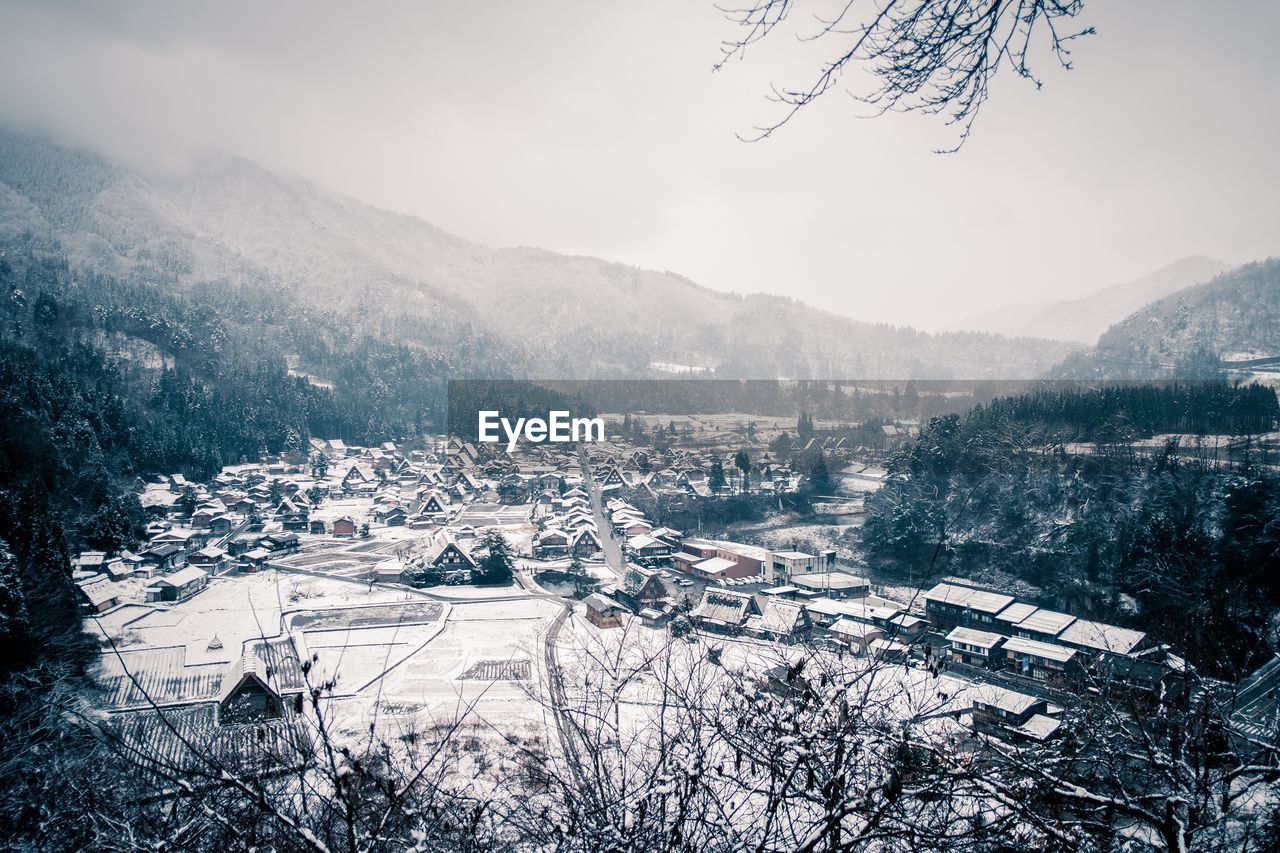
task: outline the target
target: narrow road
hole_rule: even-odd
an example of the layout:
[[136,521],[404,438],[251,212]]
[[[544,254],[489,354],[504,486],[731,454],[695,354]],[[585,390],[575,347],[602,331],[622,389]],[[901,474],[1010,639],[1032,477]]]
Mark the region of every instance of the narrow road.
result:
[[615,535],[604,507],[600,489],[593,477],[583,447],[578,450],[584,481],[583,487],[587,491],[601,542],[606,564],[620,581],[625,577],[625,567],[620,544]]
[[564,751],[565,761],[580,791],[585,791],[583,770],[574,727],[569,715],[562,674],[557,658],[558,638],[566,620],[572,613],[571,605],[566,604],[546,633],[544,644],[544,664],[547,675],[549,700],[558,736]]

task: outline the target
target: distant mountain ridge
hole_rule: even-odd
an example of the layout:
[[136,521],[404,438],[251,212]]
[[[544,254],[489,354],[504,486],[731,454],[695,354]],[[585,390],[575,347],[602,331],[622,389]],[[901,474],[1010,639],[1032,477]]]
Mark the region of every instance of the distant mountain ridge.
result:
[[782,378],[968,378],[1037,376],[1073,351],[1073,345],[969,333],[935,334],[842,318],[781,296],[724,294],[695,284],[681,276],[531,248],[490,249],[448,233],[420,219],[375,208],[230,156],[203,158],[185,175],[145,175],[97,156],[26,135],[0,132],[0,241],[26,232],[59,244],[75,266],[117,275],[143,275],[181,289],[212,281],[284,291],[332,313],[364,334],[434,351],[468,347],[478,335],[500,344],[491,355],[514,374],[569,378],[655,376],[654,363],[708,368],[721,377]]
[[1094,348],[1071,355],[1056,372],[1064,376],[1095,376],[1105,378],[1140,378],[1172,376],[1195,378],[1217,374],[1217,362],[1280,356],[1280,257],[1238,267],[1202,284],[1179,291],[1143,307],[1108,329]]
[[945,327],[947,331],[969,330],[1012,336],[1026,336],[1093,344],[1110,327],[1143,306],[1183,289],[1209,280],[1230,268],[1226,262],[1201,256],[1189,256],[1134,281],[1104,287],[1078,299],[1053,302],[1016,303],[954,322]]

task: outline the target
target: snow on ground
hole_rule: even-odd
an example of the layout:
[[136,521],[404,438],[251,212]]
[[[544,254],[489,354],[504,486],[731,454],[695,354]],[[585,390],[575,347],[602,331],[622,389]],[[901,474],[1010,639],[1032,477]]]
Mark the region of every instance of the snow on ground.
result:
[[[344,727],[357,732],[376,713],[384,716],[384,723],[410,727],[451,720],[465,711],[469,721],[497,735],[546,736],[543,707],[534,694],[539,690],[537,661],[543,656],[543,635],[561,608],[554,602],[529,598],[513,601],[454,603],[442,630],[421,648],[413,652],[355,701],[345,699],[340,712]],[[462,677],[476,671],[483,675],[503,674],[504,667],[477,666],[489,663],[499,663],[527,673],[527,679],[490,680]],[[375,709],[373,699],[381,700],[382,710]]]
[[425,588],[425,592],[434,597],[462,601],[479,599],[483,600],[509,598],[518,599],[529,597],[529,592],[517,586],[498,587],[461,585],[441,585]]
[[[282,632],[282,614],[294,610],[347,606],[404,600],[410,595],[404,591],[274,571],[267,571],[256,574],[227,576],[211,578],[207,587],[187,600],[168,605],[149,606],[149,612],[142,613],[138,607],[130,606],[119,617],[114,610],[99,622],[120,646],[186,646],[188,664],[230,661],[240,654],[243,642],[256,638],[276,636]],[[216,635],[223,648],[211,650],[207,647]]]
[[[673,639],[666,630],[643,627],[636,619],[621,628],[600,629],[585,620],[579,611],[563,628],[558,645],[568,707],[587,705],[615,692],[620,704],[616,719],[621,730],[608,736],[639,745],[657,734],[662,715],[668,714],[668,725],[679,717],[677,696],[713,717],[726,713],[729,687],[744,684],[750,689],[761,689],[768,671],[805,660],[803,672],[817,684],[823,672],[845,686],[852,701],[872,720],[920,720],[919,732],[954,740],[964,734],[954,718],[970,706],[975,691],[989,688],[953,677],[936,675],[903,663],[886,663],[848,654],[843,656],[803,646],[789,646],[751,638],[698,634],[692,639]],[[599,719],[610,720],[611,714],[599,714]]]
[[853,558],[856,538],[850,531],[850,527],[861,523],[861,517],[851,517],[849,525],[817,524],[806,521],[789,521],[785,519],[775,518],[762,523],[748,523],[732,525],[724,535],[716,538],[733,539],[737,535],[744,535],[754,544],[777,549],[794,549],[815,554],[827,549],[835,549],[840,558],[847,560]]
[[[572,561],[569,557],[557,558],[559,559],[541,560],[525,560],[519,561],[520,568],[530,570],[535,573],[546,571],[558,571],[563,572],[567,570]],[[617,576],[603,560],[580,560],[583,568],[587,575],[598,580],[609,581],[617,581]]]
[[[465,711],[470,743],[484,737],[545,741],[547,732],[539,686],[544,634],[561,606],[513,587],[505,590],[458,588],[449,590],[498,600],[441,602],[405,590],[277,571],[212,578],[207,588],[187,600],[170,605],[125,605],[90,623],[128,650],[168,649],[173,678],[209,669],[217,678],[240,653],[245,641],[279,635],[289,628],[303,657],[315,659],[314,683],[337,678],[329,706],[335,733],[344,738],[366,734],[371,723],[405,734],[447,724]],[[208,648],[216,635],[222,648]]]
[[340,694],[354,693],[376,688],[377,681],[388,671],[406,662],[443,630],[446,621],[442,618],[434,622],[419,624],[340,630],[305,631],[301,637],[307,654],[314,657],[320,680],[336,679],[335,693]]
[[334,497],[323,501],[317,506],[311,509],[309,516],[310,520],[322,520],[326,522],[326,527],[334,520],[347,515],[359,522],[366,520],[373,507],[372,501],[365,497]]

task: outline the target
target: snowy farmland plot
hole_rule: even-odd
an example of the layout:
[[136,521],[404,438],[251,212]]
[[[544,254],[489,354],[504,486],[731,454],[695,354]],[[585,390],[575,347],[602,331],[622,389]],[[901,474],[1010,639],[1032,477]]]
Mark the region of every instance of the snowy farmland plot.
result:
[[[318,682],[333,680],[333,701],[339,718],[360,717],[379,703],[401,710],[417,709],[431,719],[443,719],[474,702],[470,713],[498,725],[542,718],[537,702],[529,697],[539,672],[531,663],[542,654],[541,636],[560,607],[539,599],[439,602],[402,590],[281,572],[215,578],[202,593],[169,607],[137,605],[119,609],[95,623],[133,665],[160,679],[220,681],[221,674],[244,650],[263,638],[292,637],[300,659],[312,662],[311,678]],[[104,666],[119,676],[122,668],[114,652],[103,652]],[[146,657],[148,649],[162,650],[165,655]]]

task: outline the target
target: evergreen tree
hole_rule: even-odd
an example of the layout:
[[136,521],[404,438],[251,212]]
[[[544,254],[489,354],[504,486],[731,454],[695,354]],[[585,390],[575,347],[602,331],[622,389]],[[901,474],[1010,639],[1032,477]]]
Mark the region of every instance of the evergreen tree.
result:
[[327,476],[330,465],[328,457],[324,452],[318,452],[311,458],[311,475],[313,479],[319,480],[323,479]]
[[808,412],[801,412],[798,418],[797,425],[797,435],[801,446],[805,446],[814,435],[814,425],[812,417]]
[[719,458],[714,458],[711,464],[708,476],[708,486],[713,493],[717,494],[724,489],[726,482],[726,477],[723,465]]
[[751,467],[750,458],[746,450],[739,449],[735,455],[734,460],[734,464],[740,471],[742,475],[742,485],[741,489],[744,493],[749,486],[748,478]]
[[809,464],[807,480],[808,489],[812,494],[827,495],[832,494],[833,484],[828,465],[823,454],[815,453]]
[[180,510],[183,516],[188,517],[194,514],[196,508],[198,503],[194,489],[188,486],[183,488],[178,498],[175,503]]
[[0,539],[0,660],[3,672],[7,673],[24,666],[31,656],[30,616],[27,604],[26,595],[14,556],[5,542]]
[[495,530],[490,530],[483,535],[480,542],[482,555],[478,562],[478,570],[476,574],[476,582],[485,585],[509,585],[514,578],[515,564],[509,543],[501,533]]

